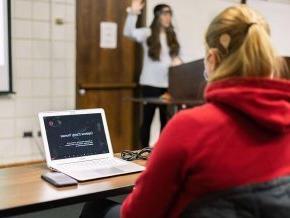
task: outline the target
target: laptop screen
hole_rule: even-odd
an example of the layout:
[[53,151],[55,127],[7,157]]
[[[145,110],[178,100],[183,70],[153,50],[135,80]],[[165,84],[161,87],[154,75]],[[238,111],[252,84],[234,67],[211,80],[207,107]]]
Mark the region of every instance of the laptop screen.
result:
[[109,153],[109,150],[103,123],[102,117],[100,113],[96,113],[94,114],[63,115],[59,116],[50,116],[44,117],[44,123],[46,131],[47,139],[52,160],[56,160],[70,158],[102,154]]

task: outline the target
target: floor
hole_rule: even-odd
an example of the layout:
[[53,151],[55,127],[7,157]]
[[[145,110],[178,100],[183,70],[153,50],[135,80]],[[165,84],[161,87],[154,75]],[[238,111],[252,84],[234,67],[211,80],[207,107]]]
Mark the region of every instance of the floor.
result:
[[[44,210],[39,212],[32,213],[16,216],[8,217],[11,218],[79,218],[80,213],[82,208],[84,204],[82,202],[81,204],[77,204],[63,207],[56,208],[48,210]],[[116,202],[121,203],[126,197],[126,195],[120,195],[122,196],[117,196],[112,198],[108,198]]]
[[83,204],[75,204],[77,205],[72,205],[64,207],[55,208],[55,209],[46,210],[38,212],[15,216],[9,218],[78,218],[80,214]]

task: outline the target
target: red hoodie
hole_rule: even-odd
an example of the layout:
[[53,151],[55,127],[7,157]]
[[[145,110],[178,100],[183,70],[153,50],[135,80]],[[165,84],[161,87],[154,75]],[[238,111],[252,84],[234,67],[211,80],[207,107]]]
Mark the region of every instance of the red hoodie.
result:
[[265,79],[249,79],[231,79],[213,83],[207,87],[205,94],[207,103],[202,106],[180,112],[170,121],[162,133],[151,156],[146,169],[139,178],[132,193],[126,199],[122,206],[122,218],[134,218],[177,217],[193,199],[198,199],[206,194],[242,185],[267,181],[290,174],[290,82]]

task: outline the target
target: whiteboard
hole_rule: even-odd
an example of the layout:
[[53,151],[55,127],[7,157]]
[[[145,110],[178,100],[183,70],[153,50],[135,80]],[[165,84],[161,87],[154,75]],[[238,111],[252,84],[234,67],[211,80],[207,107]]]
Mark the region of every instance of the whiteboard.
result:
[[172,8],[174,15],[173,21],[178,37],[179,41],[181,45],[181,57],[183,61],[188,62],[199,59],[204,57],[204,39],[207,28],[210,23],[215,16],[224,9],[230,6],[235,5],[241,1],[239,0],[147,0],[147,24],[149,25],[153,18],[153,9],[157,4],[164,3],[169,4]]
[[289,23],[290,19],[290,2],[288,3],[271,2],[269,1],[266,2],[261,0],[247,0],[249,6],[250,6],[263,15],[269,23],[270,24],[271,32],[271,36],[274,46],[277,50],[280,55],[285,56],[290,56],[290,27]]
[[10,35],[11,37],[10,24],[10,1],[8,0],[0,0],[0,93],[11,93],[12,91],[12,83],[11,76],[12,72],[11,61],[11,40]]

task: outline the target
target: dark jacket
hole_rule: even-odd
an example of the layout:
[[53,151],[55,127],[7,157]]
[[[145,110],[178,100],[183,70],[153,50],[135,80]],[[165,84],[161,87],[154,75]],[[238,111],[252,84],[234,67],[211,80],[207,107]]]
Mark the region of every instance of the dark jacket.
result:
[[290,179],[288,176],[283,178],[277,179],[270,182],[245,186],[233,189],[233,190],[215,194],[205,198],[196,202],[196,200],[191,203],[183,213],[182,218],[290,218]]

